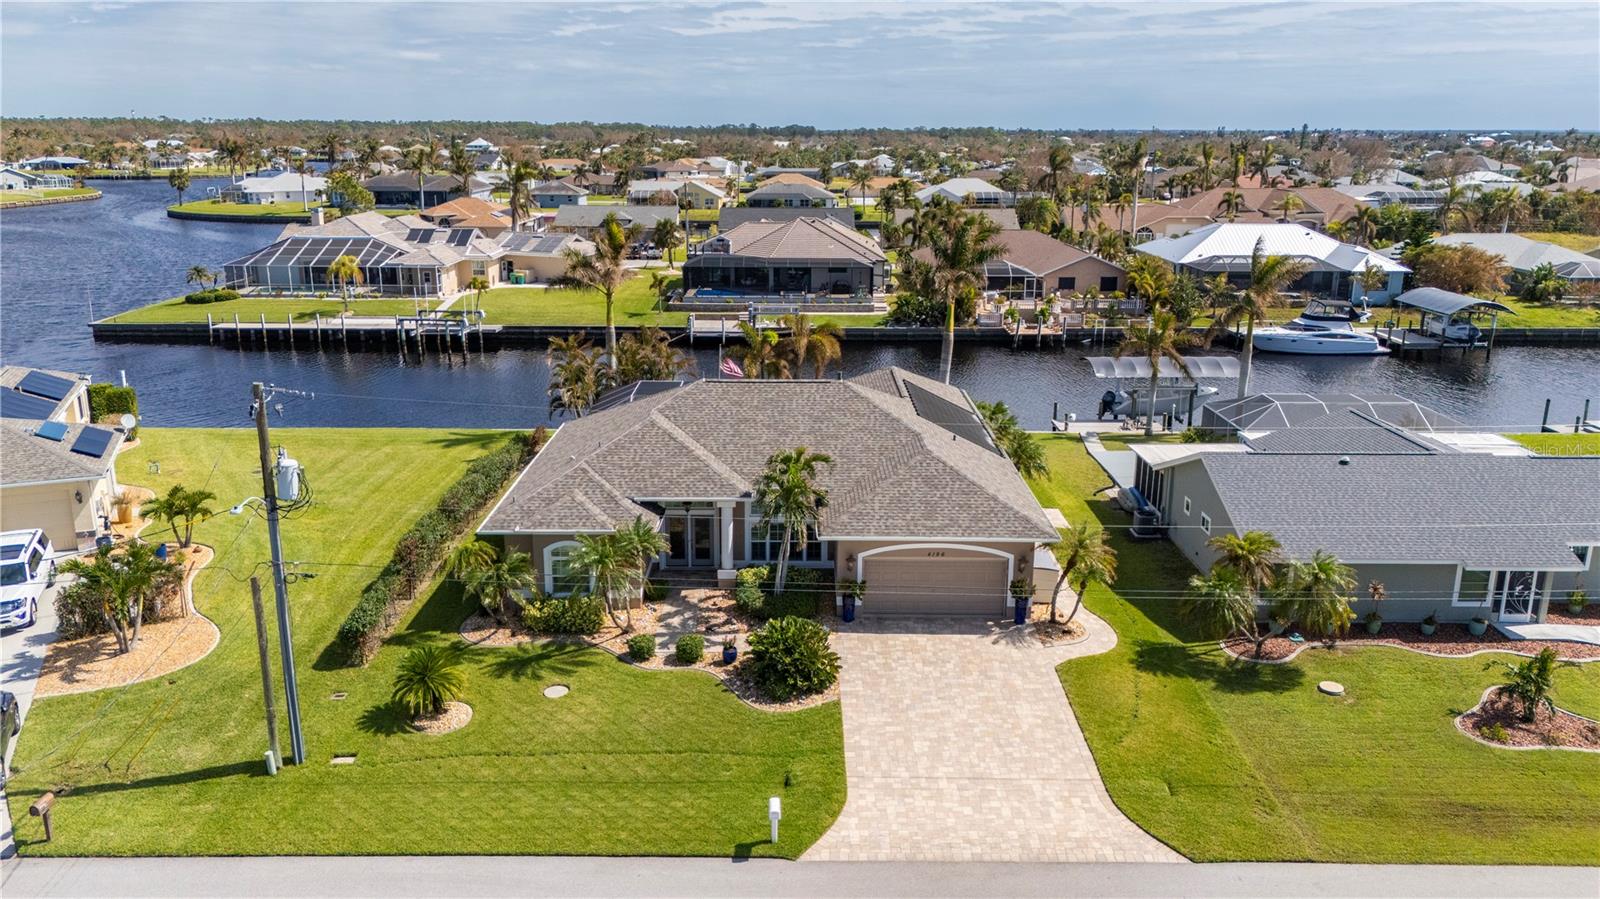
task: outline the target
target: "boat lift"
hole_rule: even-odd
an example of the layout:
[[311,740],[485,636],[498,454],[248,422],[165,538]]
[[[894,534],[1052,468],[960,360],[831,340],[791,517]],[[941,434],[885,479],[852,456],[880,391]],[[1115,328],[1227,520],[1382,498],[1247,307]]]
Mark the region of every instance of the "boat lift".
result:
[[[1158,383],[1154,397],[1143,397],[1152,373],[1149,359],[1142,357],[1117,357],[1095,356],[1086,359],[1096,378],[1133,381],[1128,389],[1111,388],[1101,397],[1100,414],[1111,413],[1116,416],[1133,418],[1143,415],[1171,415],[1192,423],[1197,398],[1216,394],[1217,388],[1198,384],[1200,378],[1237,378],[1241,375],[1238,358],[1230,356],[1183,356],[1183,364],[1188,370],[1187,375],[1175,360],[1160,358],[1157,371]],[[1067,431],[1067,422],[1052,419],[1052,430]]]

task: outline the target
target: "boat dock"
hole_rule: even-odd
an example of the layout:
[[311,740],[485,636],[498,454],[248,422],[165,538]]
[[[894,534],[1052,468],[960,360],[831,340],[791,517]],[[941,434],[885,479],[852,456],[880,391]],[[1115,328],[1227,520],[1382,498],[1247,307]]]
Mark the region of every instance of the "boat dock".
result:
[[208,313],[206,325],[207,343],[241,348],[292,348],[299,345],[383,348],[393,346],[402,350],[413,348],[421,355],[426,355],[431,345],[434,351],[448,353],[458,349],[463,353],[475,347],[481,353],[485,347],[485,337],[499,332],[500,326],[483,324],[480,317],[468,315],[432,315],[373,317],[342,316],[326,320],[319,314],[298,321],[291,315],[280,321],[271,321],[263,314],[256,320],[242,320],[236,313],[230,321],[217,321]]

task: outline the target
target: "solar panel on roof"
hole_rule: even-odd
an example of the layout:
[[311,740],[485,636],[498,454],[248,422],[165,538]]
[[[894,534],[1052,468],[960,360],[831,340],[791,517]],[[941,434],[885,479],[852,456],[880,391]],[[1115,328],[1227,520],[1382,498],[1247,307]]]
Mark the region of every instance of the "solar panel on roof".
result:
[[0,418],[25,419],[40,420],[49,418],[54,412],[57,404],[44,398],[7,389],[0,389]]
[[919,386],[908,381],[902,381],[904,388],[918,416],[966,440],[995,453],[1000,454],[983,424],[976,414],[969,409],[946,400]]
[[57,421],[46,421],[35,430],[35,434],[39,437],[58,442],[62,440],[66,434],[68,429],[65,423]]
[[448,245],[458,247],[463,247],[469,245],[475,230],[468,228],[463,229],[454,229],[449,232],[447,240]]
[[103,457],[114,435],[112,431],[94,427],[85,427],[71,447],[69,451],[95,458]]
[[17,389],[27,393],[57,401],[64,399],[71,393],[76,382],[38,371],[31,371],[17,384]]

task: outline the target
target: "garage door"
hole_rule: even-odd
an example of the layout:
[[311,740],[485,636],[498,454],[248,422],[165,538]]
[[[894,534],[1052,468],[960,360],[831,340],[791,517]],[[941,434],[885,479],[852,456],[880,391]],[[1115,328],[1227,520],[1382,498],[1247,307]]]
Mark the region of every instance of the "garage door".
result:
[[970,558],[865,559],[862,573],[868,585],[861,612],[866,615],[980,615],[993,618],[1003,617],[1005,612],[1007,560],[995,557]]
[[71,486],[65,487],[25,488],[6,492],[0,502],[0,530],[6,531],[39,529],[43,530],[55,549],[74,550],[77,546],[72,508]]

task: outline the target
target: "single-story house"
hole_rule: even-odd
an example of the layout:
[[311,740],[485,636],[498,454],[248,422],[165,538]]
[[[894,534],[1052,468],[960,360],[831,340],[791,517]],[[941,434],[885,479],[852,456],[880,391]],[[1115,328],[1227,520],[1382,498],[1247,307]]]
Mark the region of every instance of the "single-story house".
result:
[[719,233],[725,233],[747,222],[758,221],[787,222],[798,218],[817,218],[831,220],[845,227],[854,228],[854,210],[841,206],[819,208],[749,207],[724,206],[719,213],[717,225]]
[[677,220],[680,210],[675,206],[628,205],[624,206],[598,205],[566,205],[558,208],[550,229],[557,232],[574,233],[593,239],[607,216],[614,215],[625,230],[637,224],[648,234],[660,220]]
[[1425,211],[1437,210],[1447,193],[1443,190],[1427,189],[1391,181],[1378,181],[1357,185],[1353,184],[1337,185],[1333,189],[1370,206],[1379,207],[1390,205],[1398,205]]
[[30,170],[67,170],[83,168],[92,166],[90,161],[79,157],[66,155],[55,155],[51,156],[41,156],[22,160],[16,164],[18,168]]
[[774,180],[747,193],[744,198],[745,204],[753,208],[787,207],[794,208],[832,207],[839,205],[839,197],[826,188],[815,184],[786,182]]
[[386,208],[426,208],[436,206],[466,196],[487,200],[492,199],[490,182],[475,176],[469,179],[468,188],[463,191],[461,179],[452,173],[425,175],[420,186],[417,172],[398,172],[393,174],[379,175],[362,180],[362,185],[373,194],[375,206]]
[[1280,430],[1324,425],[1330,416],[1343,416],[1352,411],[1381,423],[1434,437],[1439,433],[1468,430],[1463,423],[1441,412],[1397,394],[1384,393],[1346,394],[1260,393],[1229,400],[1212,400],[1201,409],[1200,428],[1222,436],[1241,436],[1251,438]]
[[552,172],[560,174],[574,172],[580,167],[588,164],[585,160],[567,157],[557,157],[539,160],[539,164],[549,168]]
[[683,267],[685,289],[735,290],[755,295],[795,294],[874,295],[886,289],[886,255],[875,241],[852,228],[824,218],[802,217],[783,222],[751,221],[694,245]]
[[832,456],[816,477],[829,496],[813,531],[791,546],[791,564],[830,571],[836,586],[820,599],[838,601],[845,582],[865,581],[862,615],[938,614],[1006,619],[1013,613],[1012,580],[1033,581],[1044,546],[1059,535],[1013,466],[997,447],[969,397],[957,388],[896,369],[881,369],[846,380],[706,380],[639,384],[592,413],[563,425],[491,511],[477,533],[530,555],[547,594],[564,595],[587,588],[571,567],[577,535],[609,533],[640,518],[665,533],[669,548],[653,564],[660,570],[703,569],[729,581],[737,568],[773,562],[781,549],[783,528],[761,516],[753,491],[771,454],[800,447]]
[[89,421],[91,416],[88,398],[89,376],[75,373],[11,365],[0,367],[0,418],[59,421],[71,424]]
[[0,190],[39,190],[72,188],[73,180],[60,174],[28,171],[9,166],[0,168]]
[[1155,508],[1170,540],[1199,568],[1207,569],[1217,556],[1206,543],[1217,535],[1264,531],[1279,540],[1285,560],[1306,560],[1321,549],[1354,569],[1357,616],[1375,610],[1366,587],[1381,582],[1388,596],[1375,609],[1388,620],[1417,621],[1431,615],[1447,622],[1479,617],[1507,625],[1543,620],[1552,599],[1559,603],[1582,582],[1592,586],[1600,572],[1600,505],[1594,500],[1600,481],[1600,457],[1556,457],[1459,452],[1447,444],[1346,409],[1299,428],[1276,430],[1240,444],[1203,444],[1136,447],[1139,490]]
[[[512,224],[508,205],[471,197],[464,197],[423,210],[419,217],[442,228],[458,229],[463,228],[474,228],[486,237],[497,238],[511,230]],[[525,218],[518,224],[524,224],[529,220]]]
[[629,183],[626,195],[627,203],[649,205],[664,196],[670,195],[678,205],[685,205],[689,208],[704,209],[718,209],[727,201],[727,195],[724,190],[708,181],[683,178],[636,180]]
[[1013,194],[979,178],[959,177],[923,188],[916,193],[917,199],[925,205],[935,197],[940,197],[959,205],[1012,207],[1016,198]]
[[816,183],[821,184],[822,172],[818,167],[798,167],[764,166],[756,169],[753,176],[758,185],[770,179],[784,175],[795,175],[804,177]]
[[[1093,290],[1103,294],[1126,290],[1126,269],[1037,231],[1025,229],[1009,229],[999,231],[997,241],[1006,248],[1003,257],[985,266],[985,290],[1005,292],[1024,300],[1032,300],[1042,295],[1071,295]],[[918,259],[931,263],[932,253],[925,248],[914,253]]]
[[226,187],[220,193],[227,201],[248,204],[301,203],[315,205],[320,204],[326,196],[327,179],[320,176],[284,171],[250,176]]
[[0,531],[41,529],[56,550],[75,551],[92,546],[112,508],[118,490],[113,461],[124,435],[118,429],[56,419],[26,419],[7,417],[0,419]]
[[[1021,224],[1014,208],[980,207],[966,210],[967,213],[981,215],[993,221],[1002,231],[1011,230],[1021,230]],[[915,213],[912,209],[898,208],[894,211],[893,220],[898,225],[903,225]]]
[[1510,280],[1515,287],[1534,269],[1543,264],[1550,264],[1561,277],[1570,281],[1600,282],[1600,261],[1593,256],[1547,242],[1534,240],[1518,234],[1493,232],[1495,233],[1452,233],[1436,237],[1433,243],[1450,246],[1471,246],[1490,254],[1500,256],[1513,273]]
[[[1360,301],[1365,296],[1370,303],[1381,304],[1402,292],[1407,267],[1372,250],[1339,241],[1302,225],[1216,222],[1178,237],[1158,238],[1137,245],[1133,250],[1163,259],[1180,271],[1207,278],[1223,272],[1230,282],[1243,286],[1247,283],[1253,249],[1260,240],[1267,255],[1287,256],[1308,262],[1311,270],[1287,288],[1291,291]],[[1387,273],[1386,287],[1371,291],[1363,289],[1359,276],[1370,267]]]
[[539,208],[552,209],[570,205],[587,205],[590,192],[582,187],[565,180],[555,179],[534,183],[530,190],[534,206]]
[[[1172,237],[1181,236],[1213,222],[1209,215],[1178,205],[1146,201],[1141,201],[1138,208],[1136,238],[1140,242],[1160,237]],[[1096,208],[1097,217],[1086,224],[1082,206],[1063,207],[1059,210],[1065,224],[1075,231],[1092,230],[1101,225],[1116,231],[1126,232],[1135,223],[1131,209],[1119,214],[1110,206],[1102,205]]]
[[[1289,222],[1323,232],[1331,222],[1348,220],[1363,204],[1357,198],[1333,188],[1313,187],[1278,188],[1254,187],[1217,187],[1186,198],[1174,200],[1172,204],[1209,216],[1216,221],[1230,221],[1225,199],[1230,192],[1238,195],[1241,201],[1231,220],[1242,223]],[[1290,202],[1290,209],[1285,211],[1283,203]],[[1141,229],[1145,219],[1141,208]],[[1287,200],[1291,196],[1298,200],[1298,209],[1294,200]]]
[[566,250],[572,249],[590,256],[596,251],[594,242],[577,234],[560,233],[511,232],[503,238],[500,245],[502,249],[500,279],[506,282],[514,281],[514,273],[521,273],[526,283],[548,282],[563,275],[567,268]]

